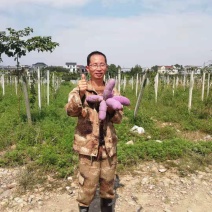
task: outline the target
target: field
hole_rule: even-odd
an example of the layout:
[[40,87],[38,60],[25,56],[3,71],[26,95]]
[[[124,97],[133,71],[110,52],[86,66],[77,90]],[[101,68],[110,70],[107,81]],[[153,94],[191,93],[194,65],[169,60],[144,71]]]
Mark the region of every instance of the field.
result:
[[[137,98],[135,94],[135,87],[133,90],[130,84],[127,84],[125,89],[120,92],[131,100],[131,105],[124,108],[124,116],[122,124],[115,126],[119,138],[118,151],[118,158],[119,160],[118,171],[124,171],[134,165],[147,161],[158,161],[163,162],[165,166],[175,166],[179,171],[180,175],[184,176],[189,173],[199,170],[212,163],[212,96],[211,91],[208,97],[201,101],[201,89],[195,86],[193,91],[192,108],[188,112],[188,100],[189,88],[180,86],[176,87],[174,93],[172,85],[159,84],[157,104],[155,98],[153,83],[149,83],[144,89],[143,98],[137,116],[134,118],[134,111]],[[46,89],[44,85],[42,87],[42,107],[39,111],[36,101],[31,109],[33,124],[28,126],[21,85],[19,87],[17,96],[13,84],[6,84],[4,96],[0,90],[0,167],[13,167],[23,165],[27,166],[27,172],[33,174],[37,174],[44,171],[54,173],[56,177],[63,178],[74,174],[77,169],[77,162],[78,158],[72,149],[72,144],[76,122],[76,118],[68,117],[65,112],[64,107],[67,101],[68,94],[74,85],[66,82],[62,83],[57,91],[51,90],[50,100],[50,104],[47,106],[45,93]],[[145,134],[138,134],[129,130],[135,125],[145,128]],[[132,145],[125,144],[129,141],[133,142]],[[44,180],[41,175],[37,180]],[[27,187],[27,180],[22,184]]]

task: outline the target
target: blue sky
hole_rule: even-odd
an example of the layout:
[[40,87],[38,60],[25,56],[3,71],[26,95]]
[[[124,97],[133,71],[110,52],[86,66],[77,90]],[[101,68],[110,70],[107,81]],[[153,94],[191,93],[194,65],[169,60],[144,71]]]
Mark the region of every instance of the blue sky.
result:
[[[138,64],[144,67],[150,67],[154,65],[172,65],[177,63],[183,65],[202,65],[212,59],[212,0],[59,0],[1,0],[0,9],[0,32],[9,27],[19,30],[28,27],[33,28],[34,32],[31,36],[51,36],[53,41],[59,42],[60,46],[55,49],[53,53],[30,53],[26,56],[21,58],[20,63],[30,65],[37,62],[43,62],[49,65],[65,65],[66,62],[74,62],[85,65],[87,56],[91,51],[98,50],[106,54],[109,64],[119,65],[124,68],[128,68],[133,67]],[[15,65],[14,59],[4,56],[2,65]]]

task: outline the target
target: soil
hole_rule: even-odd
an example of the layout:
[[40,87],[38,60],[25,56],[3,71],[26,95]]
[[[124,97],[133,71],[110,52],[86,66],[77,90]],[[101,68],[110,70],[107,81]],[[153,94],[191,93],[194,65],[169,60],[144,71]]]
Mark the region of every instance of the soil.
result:
[[[153,161],[154,162],[146,162],[123,173],[119,173],[116,178],[115,189],[116,193],[116,197],[113,205],[116,212],[185,212],[210,212],[212,207],[212,167],[208,167],[203,171],[198,171],[183,177],[179,173],[175,168],[167,168]],[[77,180],[71,177],[68,178],[62,181],[58,181],[49,176],[48,177],[49,185],[43,185],[33,190],[27,191],[23,193],[18,193],[18,184],[9,180],[11,175],[13,180],[16,170],[10,170],[0,169],[0,180],[7,180],[7,186],[2,186],[2,190],[0,193],[0,211],[6,211],[37,212],[77,212],[78,208],[76,200],[77,192]],[[98,189],[97,194],[90,207],[90,212],[100,212]],[[4,178],[4,173],[10,174],[7,177],[8,178]],[[47,187],[52,189],[46,189]]]
[[[117,172],[115,184],[115,191],[116,195],[113,204],[115,212],[208,212],[212,211],[212,167],[210,165],[201,171],[195,171],[192,173],[183,174],[173,166],[165,166],[152,160],[151,162],[145,162],[122,172]],[[0,212],[15,212],[19,211],[24,212],[78,212],[78,206],[76,201],[78,184],[76,176],[69,177],[63,180],[54,179],[54,176],[47,176],[47,182],[36,186],[32,189],[21,191],[20,185],[20,181],[18,177],[22,172],[22,184],[30,180],[30,175],[25,175],[26,179],[23,178],[23,171],[25,167],[17,167],[12,169],[6,168],[0,168]],[[184,133],[178,130],[183,137],[193,137],[207,142],[211,142],[211,136],[198,132],[194,134]],[[90,212],[100,212],[100,201],[97,188],[97,193],[90,207]]]

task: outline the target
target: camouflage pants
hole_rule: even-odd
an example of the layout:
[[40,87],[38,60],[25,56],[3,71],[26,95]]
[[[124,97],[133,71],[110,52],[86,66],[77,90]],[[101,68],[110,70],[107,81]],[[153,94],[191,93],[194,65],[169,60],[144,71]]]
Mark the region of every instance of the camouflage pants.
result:
[[78,195],[77,202],[78,200],[80,206],[89,206],[92,201],[94,198],[96,191],[98,185],[99,185],[100,191],[100,197],[103,198],[109,199],[113,199],[115,195],[114,190],[114,186],[115,174],[117,162],[117,156],[115,155],[110,158],[109,157],[104,159],[98,160],[96,158],[88,156],[83,155],[79,155],[79,186]]

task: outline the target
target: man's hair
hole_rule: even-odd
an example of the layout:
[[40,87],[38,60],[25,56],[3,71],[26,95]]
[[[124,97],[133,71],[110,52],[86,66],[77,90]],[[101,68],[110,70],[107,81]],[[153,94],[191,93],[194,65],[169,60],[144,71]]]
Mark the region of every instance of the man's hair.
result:
[[105,55],[106,54],[101,53],[103,52],[96,51],[94,51],[90,53],[87,57],[87,65],[91,64],[90,63],[90,60],[91,56],[96,55],[102,55],[105,59],[106,65],[107,63],[107,59]]

